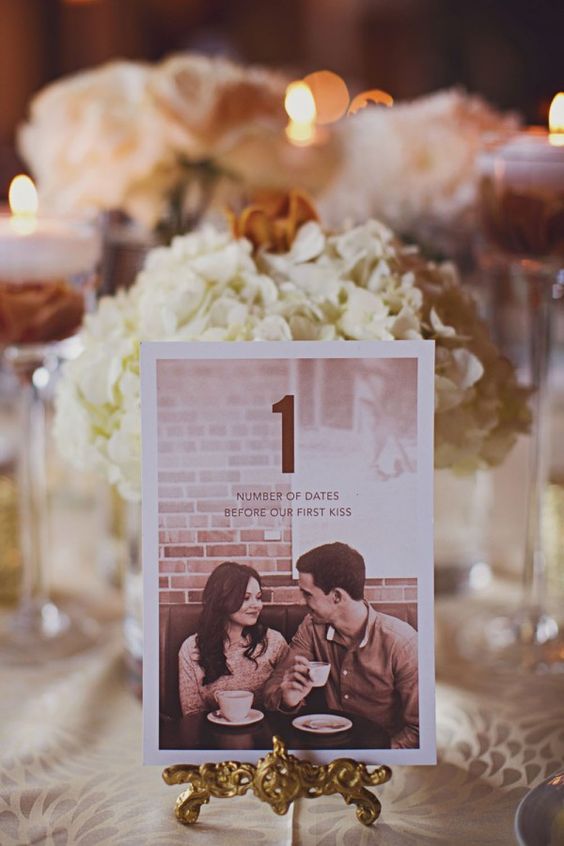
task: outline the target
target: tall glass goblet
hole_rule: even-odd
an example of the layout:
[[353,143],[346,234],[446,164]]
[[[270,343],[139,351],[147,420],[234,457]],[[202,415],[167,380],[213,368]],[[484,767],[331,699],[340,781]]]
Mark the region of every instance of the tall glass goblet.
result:
[[557,620],[547,612],[546,579],[546,554],[543,533],[543,511],[548,482],[549,458],[549,422],[551,402],[548,374],[551,354],[554,311],[564,294],[564,134],[555,140],[545,132],[528,130],[519,134],[502,145],[483,154],[479,161],[481,181],[481,208],[485,235],[489,245],[481,256],[494,270],[493,276],[522,286],[525,291],[528,315],[528,378],[531,398],[531,429],[522,604],[514,614],[487,621],[478,621],[469,642],[481,660],[492,658],[498,663],[540,671],[564,671],[564,639]]
[[46,408],[44,392],[45,370],[51,371],[72,345],[85,313],[94,298],[101,244],[96,222],[85,220],[2,214],[0,218],[0,347],[3,363],[13,371],[19,381],[19,428],[18,479],[20,495],[20,528],[22,567],[20,603],[0,641],[0,657],[8,660],[40,662],[78,651],[91,642],[96,630],[83,615],[74,617],[54,603],[47,588],[48,561],[52,551],[49,545],[46,475]]

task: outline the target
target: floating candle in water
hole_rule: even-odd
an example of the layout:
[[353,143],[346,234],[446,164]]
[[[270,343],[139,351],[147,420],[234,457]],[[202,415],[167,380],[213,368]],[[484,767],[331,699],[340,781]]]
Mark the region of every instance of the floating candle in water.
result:
[[550,111],[548,132],[540,127],[531,127],[514,135],[502,144],[482,154],[478,162],[481,179],[482,207],[486,231],[495,242],[508,251],[542,257],[551,255],[564,256],[564,114],[564,93],[558,93],[554,99]]
[[95,271],[100,251],[100,235],[93,222],[38,215],[37,191],[28,177],[19,176],[12,182],[9,194],[11,213],[0,215],[0,345],[11,344],[45,343],[70,337],[79,327],[84,313],[84,295],[86,288],[92,289]]

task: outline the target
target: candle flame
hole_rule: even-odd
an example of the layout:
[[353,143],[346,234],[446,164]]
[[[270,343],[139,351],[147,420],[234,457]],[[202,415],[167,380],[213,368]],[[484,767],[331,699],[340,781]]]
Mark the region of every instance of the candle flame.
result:
[[558,92],[553,99],[550,107],[548,120],[549,124],[549,140],[552,145],[557,146],[564,146],[564,92]]
[[308,84],[303,81],[291,82],[286,91],[284,106],[290,119],[298,123],[310,123],[316,120],[316,110],[315,101],[311,90]]
[[36,189],[32,180],[26,175],[20,174],[13,179],[10,185],[8,195],[10,210],[13,216],[22,217],[35,217],[38,209],[38,198]]
[[394,102],[393,97],[387,92],[380,89],[372,89],[362,92],[355,96],[350,105],[348,111],[348,115],[354,115],[360,110],[366,108],[370,102],[387,107],[391,107]]
[[21,174],[13,179],[10,185],[8,197],[11,214],[10,222],[10,226],[18,235],[27,235],[33,233],[37,227],[38,196],[33,182],[28,176]]
[[286,135],[291,142],[298,146],[306,146],[312,143],[315,137],[316,106],[312,92],[307,83],[300,81],[290,83],[286,90],[284,106],[290,119],[286,129]]

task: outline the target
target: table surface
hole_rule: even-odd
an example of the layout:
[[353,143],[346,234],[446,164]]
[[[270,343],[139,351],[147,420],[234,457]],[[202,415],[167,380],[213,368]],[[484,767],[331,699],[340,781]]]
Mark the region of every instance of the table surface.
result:
[[[174,816],[174,802],[181,788],[165,786],[159,768],[141,766],[141,707],[124,682],[120,627],[105,605],[108,618],[103,642],[90,652],[54,665],[14,670],[0,666],[0,842],[5,846],[28,844],[95,846],[166,846],[196,842],[203,844],[321,844],[325,846],[426,846],[433,843],[500,846],[513,843],[513,819],[518,802],[530,788],[561,767],[564,760],[564,676],[530,677],[516,673],[501,674],[464,662],[453,648],[456,632],[489,605],[489,592],[480,597],[453,599],[439,604],[437,616],[437,719],[439,764],[426,767],[394,767],[392,780],[377,791],[382,803],[382,816],[371,830],[363,828],[339,796],[301,801],[281,818],[251,795],[229,800],[214,800],[202,810],[196,834],[179,825]],[[497,592],[497,599],[510,607],[518,595],[505,586]]]
[[[264,718],[251,725],[238,727],[218,725],[209,721],[206,714],[187,715],[179,719],[161,718],[160,733],[160,749],[189,749],[268,750],[272,748],[272,738],[275,734],[284,740],[288,749],[296,750],[319,749],[359,749],[363,748],[390,749],[390,739],[388,733],[377,724],[362,717],[324,708],[323,713],[341,714],[351,720],[352,726],[347,730],[325,735],[308,733],[295,728],[292,723],[298,714],[289,715],[274,711],[264,711]],[[320,712],[305,709],[299,715]]]

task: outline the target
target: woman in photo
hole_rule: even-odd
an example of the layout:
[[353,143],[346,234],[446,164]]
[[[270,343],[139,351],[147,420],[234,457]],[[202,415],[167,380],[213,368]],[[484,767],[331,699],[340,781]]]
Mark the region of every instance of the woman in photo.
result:
[[223,562],[210,574],[203,595],[203,606],[196,633],[185,640],[179,652],[179,691],[181,707],[183,715],[217,708],[216,692],[227,690],[246,690],[254,692],[254,706],[261,705],[263,688],[274,668],[287,652],[287,644],[281,632],[266,628],[260,621],[262,606],[262,588],[259,574],[251,567],[233,562]]

